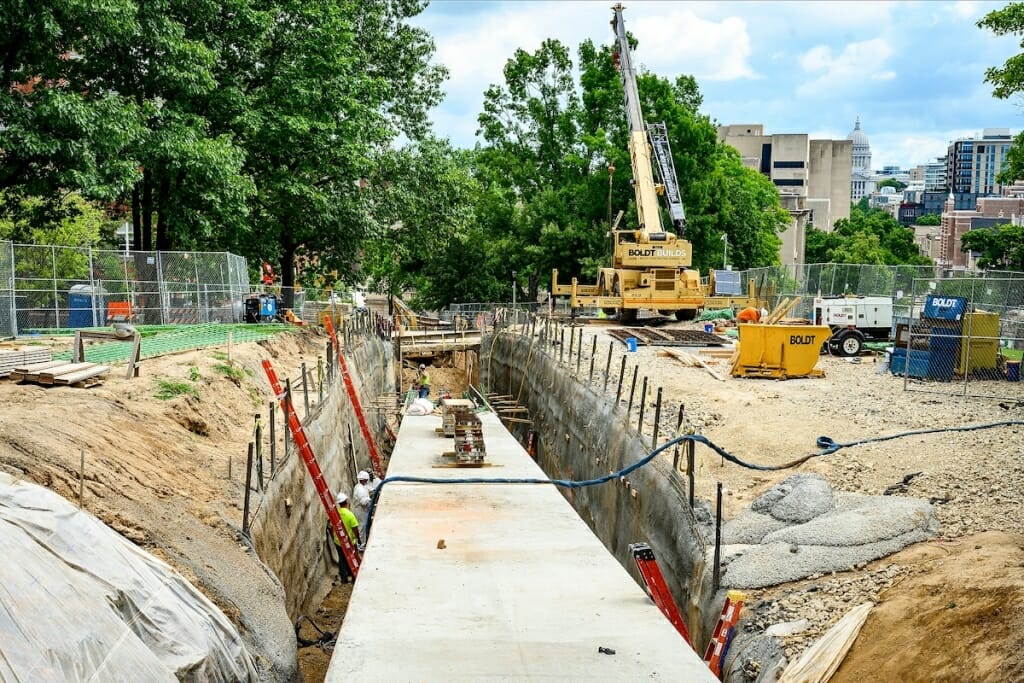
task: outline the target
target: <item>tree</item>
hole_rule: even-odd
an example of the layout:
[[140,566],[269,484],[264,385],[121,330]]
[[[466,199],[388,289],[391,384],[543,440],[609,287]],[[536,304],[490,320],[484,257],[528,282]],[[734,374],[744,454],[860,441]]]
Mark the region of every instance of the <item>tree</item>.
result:
[[919,226],[937,226],[941,225],[941,214],[925,214],[920,216],[916,219],[915,224]]
[[400,134],[415,142],[427,132],[426,112],[439,101],[443,68],[429,64],[434,44],[426,32],[405,22],[424,8],[422,3],[409,0],[358,2],[354,0],[286,0],[276,3],[273,25],[256,59],[257,67],[247,88],[248,105],[240,135],[246,154],[245,171],[255,179],[256,189],[251,220],[253,236],[242,253],[278,258],[283,286],[295,284],[295,260],[303,261],[303,277],[352,279],[364,238],[387,239],[388,217],[376,217],[370,199],[373,193],[364,192],[377,164]]
[[880,209],[870,209],[866,213],[855,207],[851,211],[850,218],[837,220],[833,232],[825,232],[808,225],[805,255],[807,262],[864,264],[911,265],[931,265],[931,260],[921,255],[914,239],[913,231],[900,225],[888,212]]
[[980,252],[978,266],[985,269],[1024,271],[1024,226],[1010,224],[1004,224],[989,228],[970,230],[961,237],[961,244],[964,251]]
[[900,192],[906,188],[907,184],[892,178],[888,178],[878,182],[875,187],[879,190],[884,187],[892,187],[898,192]]
[[[1019,53],[1009,58],[1001,67],[991,67],[985,70],[985,81],[993,86],[993,95],[1000,99],[1006,99],[1024,91],[1024,53]],[[990,12],[976,23],[979,28],[988,29],[998,36],[1009,35],[1024,36],[1024,3],[1014,2],[1001,9]],[[999,183],[1009,184],[1016,180],[1024,177],[1024,130],[1017,135],[1004,160],[1005,166],[997,177]],[[1020,44],[1024,49],[1024,37]]]

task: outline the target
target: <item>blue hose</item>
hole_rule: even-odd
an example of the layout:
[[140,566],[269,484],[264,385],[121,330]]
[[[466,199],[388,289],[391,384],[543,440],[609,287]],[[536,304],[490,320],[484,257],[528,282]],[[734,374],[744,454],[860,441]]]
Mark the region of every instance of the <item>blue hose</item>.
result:
[[573,480],[538,478],[482,478],[478,477],[447,479],[399,475],[382,479],[371,495],[371,500],[367,513],[367,539],[379,496],[385,484],[396,482],[434,484],[504,484],[553,485],[565,488],[576,489],[602,484],[621,478],[646,465],[658,455],[673,446],[688,441],[704,444],[726,460],[749,469],[761,471],[776,471],[792,468],[813,458],[831,454],[841,449],[868,443],[885,441],[917,435],[946,432],[964,432],[1008,426],[1023,426],[1024,422],[1019,419],[992,423],[959,427],[947,427],[912,431],[863,439],[842,444],[827,436],[818,436],[816,443],[821,450],[779,465],[765,465],[748,462],[730,453],[702,435],[693,434],[678,436],[661,445],[639,460],[618,471],[598,478],[578,481]]

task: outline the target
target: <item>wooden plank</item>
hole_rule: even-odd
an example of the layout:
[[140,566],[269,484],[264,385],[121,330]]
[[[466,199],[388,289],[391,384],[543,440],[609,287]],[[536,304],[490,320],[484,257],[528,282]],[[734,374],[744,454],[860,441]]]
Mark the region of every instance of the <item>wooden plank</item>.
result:
[[72,363],[70,364],[54,368],[38,373],[38,377],[37,381],[42,384],[53,384],[56,377],[69,373],[75,373],[75,372],[97,366],[93,363]]
[[53,384],[58,385],[67,385],[81,383],[86,380],[105,374],[110,370],[109,366],[91,364],[93,367],[57,376],[53,380]]

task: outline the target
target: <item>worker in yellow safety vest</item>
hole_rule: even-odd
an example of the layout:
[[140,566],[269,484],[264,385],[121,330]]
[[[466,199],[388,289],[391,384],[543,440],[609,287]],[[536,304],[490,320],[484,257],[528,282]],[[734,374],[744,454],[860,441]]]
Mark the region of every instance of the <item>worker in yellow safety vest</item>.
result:
[[427,398],[430,390],[430,376],[426,369],[426,365],[420,364],[419,369],[418,386],[419,398]]
[[[355,515],[349,507],[348,498],[345,493],[339,493],[336,498],[337,510],[350,541],[353,547],[358,549],[360,545],[359,538],[359,523]],[[332,538],[338,553],[339,576],[343,582],[348,583],[354,579],[344,555],[339,538],[331,531]]]

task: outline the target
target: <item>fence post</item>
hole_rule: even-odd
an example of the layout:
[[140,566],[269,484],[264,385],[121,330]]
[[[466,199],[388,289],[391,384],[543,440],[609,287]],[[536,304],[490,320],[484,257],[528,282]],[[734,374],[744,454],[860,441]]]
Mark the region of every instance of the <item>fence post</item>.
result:
[[60,328],[59,298],[57,288],[57,276],[56,265],[55,246],[51,246],[51,265],[53,277],[54,310],[55,316],[54,328]]
[[[93,251],[91,247],[87,247],[88,253],[90,288],[90,307],[92,315],[92,321],[93,327],[99,327],[98,314],[96,308],[96,284],[94,276],[94,272]],[[106,325],[106,319],[102,322]]]
[[9,241],[10,265],[10,285],[11,297],[10,301],[11,323],[10,334],[14,337],[18,336],[17,308],[16,271],[14,243]]

